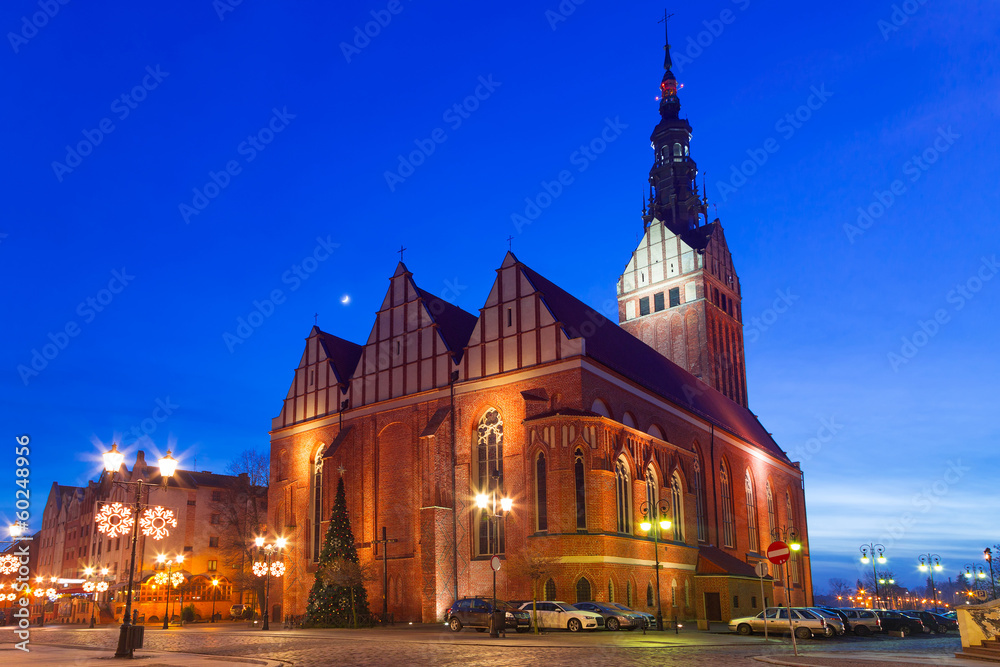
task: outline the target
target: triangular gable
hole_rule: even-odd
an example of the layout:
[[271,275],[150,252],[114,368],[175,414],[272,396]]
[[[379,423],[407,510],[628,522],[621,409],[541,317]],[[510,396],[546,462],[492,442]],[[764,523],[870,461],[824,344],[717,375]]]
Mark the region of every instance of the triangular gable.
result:
[[324,332],[314,325],[306,339],[305,347],[280,413],[272,422],[272,428],[278,428],[328,414],[340,411],[344,392],[348,388],[353,370],[361,354],[362,346]]

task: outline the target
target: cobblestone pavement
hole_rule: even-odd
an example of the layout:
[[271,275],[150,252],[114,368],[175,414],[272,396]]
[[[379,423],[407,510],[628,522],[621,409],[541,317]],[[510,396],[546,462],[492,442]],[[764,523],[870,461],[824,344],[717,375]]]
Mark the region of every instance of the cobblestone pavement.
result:
[[[595,633],[583,635],[560,633],[541,636],[511,634],[507,639],[491,640],[486,635],[465,631],[455,634],[433,626],[355,631],[321,630],[272,631],[265,633],[229,624],[203,625],[167,630],[146,628],[145,649],[277,660],[296,666],[331,665],[391,665],[398,667],[421,665],[475,667],[500,665],[557,667],[587,665],[613,665],[701,667],[762,666],[754,657],[767,655],[793,662],[790,640],[773,640],[767,645],[761,638],[693,632],[680,634]],[[849,665],[890,664],[859,659],[858,652],[886,652],[921,655],[927,665],[961,650],[957,635],[900,639],[880,637],[800,641],[803,663]],[[32,643],[107,649],[112,653],[117,640],[117,628],[84,629],[52,627],[32,630]],[[851,653],[845,660],[828,661],[826,657],[835,652]],[[825,653],[823,658],[808,659],[809,653]],[[911,663],[893,662],[896,667]]]

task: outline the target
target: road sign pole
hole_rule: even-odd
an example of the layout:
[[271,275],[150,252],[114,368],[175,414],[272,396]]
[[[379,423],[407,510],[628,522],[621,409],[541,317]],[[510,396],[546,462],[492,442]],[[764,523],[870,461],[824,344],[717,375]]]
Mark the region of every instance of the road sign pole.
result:
[[797,641],[792,619],[792,610],[788,603],[790,598],[789,591],[789,572],[786,558],[784,570],[785,570],[785,597],[786,609],[789,619],[789,625],[792,637],[793,649],[794,656],[797,656]]
[[764,626],[765,644],[769,641],[768,635],[767,618],[767,608],[764,584],[764,577],[768,570],[766,563],[762,561],[756,564],[756,570],[760,579],[762,608],[764,616]]

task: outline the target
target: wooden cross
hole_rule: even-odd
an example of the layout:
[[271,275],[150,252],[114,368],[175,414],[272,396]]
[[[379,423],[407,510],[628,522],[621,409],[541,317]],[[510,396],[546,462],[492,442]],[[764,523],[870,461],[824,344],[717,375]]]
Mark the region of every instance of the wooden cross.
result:
[[511,237],[508,237],[509,251],[512,251],[512,244],[513,236],[509,236]]
[[314,316],[314,325],[318,325],[318,313],[315,313]]
[[403,260],[403,254],[405,250],[408,250],[406,248],[401,245],[400,250],[396,252],[401,255],[400,256],[400,262],[404,261]]
[[383,589],[382,593],[383,609],[383,623],[387,617],[387,550],[386,545],[389,543],[395,543],[399,540],[387,538],[387,529],[383,526],[381,530],[382,538],[354,545],[360,548],[373,547],[377,555],[378,549],[378,545],[383,545],[382,559],[383,563]]

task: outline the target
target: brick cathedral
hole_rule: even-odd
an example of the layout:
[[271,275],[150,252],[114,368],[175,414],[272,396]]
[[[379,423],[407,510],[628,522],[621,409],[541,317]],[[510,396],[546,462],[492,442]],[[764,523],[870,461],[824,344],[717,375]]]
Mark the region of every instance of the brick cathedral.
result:
[[[719,219],[708,222],[706,197],[697,188],[697,167],[690,153],[692,127],[680,114],[677,86],[667,45],[648,201],[642,215],[644,234],[618,283],[619,325],[608,320],[508,252],[477,317],[422,289],[402,261],[397,265],[367,341],[360,345],[313,327],[271,436],[270,518],[272,530],[290,539],[280,613],[303,615],[339,478],[344,480],[350,517],[362,561],[377,561],[375,580],[366,584],[373,611],[381,610],[383,596],[396,621],[439,622],[455,597],[490,593],[490,558],[496,551],[505,562],[498,575],[498,597],[530,600],[530,581],[516,575],[516,556],[528,550],[553,558],[552,573],[542,585],[545,599],[614,601],[655,614],[658,599],[666,618],[724,621],[759,610],[762,604],[810,604],[812,592],[802,473],[747,408],[740,285]],[[804,548],[793,556],[789,569],[767,578],[763,600],[753,566],[761,560],[774,530],[796,529]],[[498,524],[476,505],[476,495],[496,492],[513,498],[513,510]],[[657,541],[639,525],[656,506],[673,522]],[[384,526],[392,543],[378,544]],[[381,574],[383,555],[387,561],[386,587]]]

